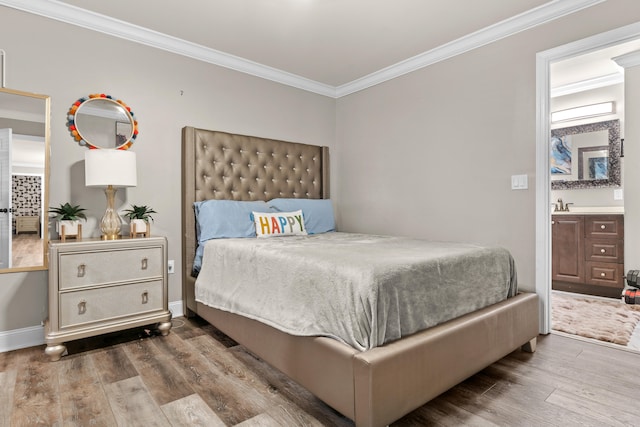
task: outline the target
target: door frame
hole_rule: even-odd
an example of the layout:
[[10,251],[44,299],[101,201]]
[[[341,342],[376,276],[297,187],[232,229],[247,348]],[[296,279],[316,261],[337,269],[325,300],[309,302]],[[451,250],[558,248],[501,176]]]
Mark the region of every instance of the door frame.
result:
[[535,288],[540,300],[540,333],[547,334],[551,332],[551,220],[549,140],[550,130],[550,65],[555,62],[595,51],[640,38],[640,21],[626,26],[537,53],[536,58],[536,199]]
[[0,269],[11,268],[12,264],[12,175],[11,171],[12,167],[12,141],[13,133],[11,128],[4,128],[0,130],[0,151],[2,154],[0,162],[1,163],[0,172],[0,198],[7,211],[3,217],[7,222],[0,224]]

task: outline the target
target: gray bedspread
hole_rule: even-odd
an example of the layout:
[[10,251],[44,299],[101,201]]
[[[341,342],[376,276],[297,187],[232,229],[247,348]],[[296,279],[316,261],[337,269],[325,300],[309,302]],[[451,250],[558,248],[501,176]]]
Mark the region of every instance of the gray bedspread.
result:
[[196,300],[209,306],[255,319],[293,335],[333,337],[359,350],[364,351],[501,301],[517,292],[516,273],[512,257],[506,249],[459,243],[448,243],[396,237],[333,232],[317,235],[268,238],[217,239],[206,242],[202,267],[196,283]]

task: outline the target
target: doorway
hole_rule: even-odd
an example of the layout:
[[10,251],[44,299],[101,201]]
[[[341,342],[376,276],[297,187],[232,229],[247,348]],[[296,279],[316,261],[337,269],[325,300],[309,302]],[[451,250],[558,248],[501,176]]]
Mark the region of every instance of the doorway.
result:
[[[551,303],[552,299],[551,288],[552,267],[551,246],[551,221],[552,199],[550,169],[550,151],[549,136],[551,132],[551,120],[552,104],[551,95],[552,83],[551,70],[553,65],[605,50],[631,42],[640,40],[640,24],[634,24],[555,48],[538,54],[536,64],[537,93],[536,178],[536,289],[541,301],[540,332],[545,334],[551,332]],[[609,189],[612,194],[614,189]]]

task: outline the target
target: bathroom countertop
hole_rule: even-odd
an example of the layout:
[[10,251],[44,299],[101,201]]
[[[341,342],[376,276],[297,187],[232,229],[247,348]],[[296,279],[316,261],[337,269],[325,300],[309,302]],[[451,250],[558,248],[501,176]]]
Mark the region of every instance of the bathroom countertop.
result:
[[624,206],[601,206],[597,207],[575,206],[571,205],[569,208],[569,211],[554,211],[553,204],[552,205],[552,215],[563,215],[582,214],[580,215],[597,214],[603,215],[610,214],[624,214]]

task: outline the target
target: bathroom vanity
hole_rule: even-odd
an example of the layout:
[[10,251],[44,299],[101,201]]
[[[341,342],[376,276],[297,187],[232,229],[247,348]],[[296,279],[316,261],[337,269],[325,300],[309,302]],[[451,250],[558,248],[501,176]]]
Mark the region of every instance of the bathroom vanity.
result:
[[558,290],[617,298],[621,296],[624,285],[624,217],[623,213],[609,212],[604,213],[596,211],[557,212],[552,215],[552,289]]

